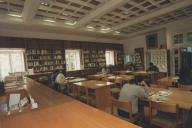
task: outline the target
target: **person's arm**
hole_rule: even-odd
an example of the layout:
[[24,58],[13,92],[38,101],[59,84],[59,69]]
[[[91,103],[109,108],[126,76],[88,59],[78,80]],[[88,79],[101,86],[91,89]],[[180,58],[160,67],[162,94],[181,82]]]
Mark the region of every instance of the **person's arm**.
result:
[[149,95],[149,88],[147,84],[143,81],[141,84],[144,86],[140,88],[139,89],[138,91],[139,97],[147,98]]

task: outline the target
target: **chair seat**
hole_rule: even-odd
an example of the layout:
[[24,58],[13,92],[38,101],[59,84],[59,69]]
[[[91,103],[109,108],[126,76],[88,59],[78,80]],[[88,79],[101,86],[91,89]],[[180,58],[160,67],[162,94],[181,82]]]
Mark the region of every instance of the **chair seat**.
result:
[[179,122],[176,122],[177,118],[176,120],[176,115],[175,114],[171,114],[159,112],[157,115],[153,116],[151,120],[153,120],[151,121],[160,124],[158,125],[166,126],[168,128],[176,128],[177,127],[177,123]]

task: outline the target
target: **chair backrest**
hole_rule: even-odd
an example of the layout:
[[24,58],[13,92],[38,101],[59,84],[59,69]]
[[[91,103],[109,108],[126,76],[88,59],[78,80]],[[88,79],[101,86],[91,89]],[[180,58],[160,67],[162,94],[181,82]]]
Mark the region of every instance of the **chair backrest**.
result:
[[192,106],[188,114],[187,118],[184,123],[184,128],[191,128],[192,126]]
[[173,113],[177,113],[178,111],[178,105],[174,104],[160,103],[152,101],[150,103],[150,107],[151,109],[155,109],[162,112]]
[[132,110],[132,105],[131,101],[121,101],[116,99],[112,99],[112,106],[111,113],[114,114],[114,107],[119,108],[126,109],[129,114],[129,117],[130,121],[133,121]]

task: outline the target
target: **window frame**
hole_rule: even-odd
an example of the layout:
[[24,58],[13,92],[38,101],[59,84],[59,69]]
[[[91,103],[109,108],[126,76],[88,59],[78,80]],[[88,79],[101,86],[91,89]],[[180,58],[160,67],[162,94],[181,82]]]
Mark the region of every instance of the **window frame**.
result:
[[[65,49],[65,57],[66,67],[66,71],[74,71],[81,70],[81,50],[79,49]],[[75,58],[78,57],[76,58],[78,59],[74,59],[78,61],[75,61],[75,69],[73,70],[74,69],[70,70],[72,69],[68,70],[69,69],[67,65],[68,65],[67,62],[68,64],[67,55],[70,51],[71,53],[74,52],[75,56]],[[78,52],[79,55],[77,55]]]
[[[105,53],[106,62],[106,66],[115,66],[115,51],[113,50],[106,50]],[[109,63],[106,61],[108,61],[107,57],[108,59],[107,54],[108,52],[109,54]],[[110,62],[110,60],[111,60],[111,61]],[[112,62],[112,63],[111,64],[111,62]]]

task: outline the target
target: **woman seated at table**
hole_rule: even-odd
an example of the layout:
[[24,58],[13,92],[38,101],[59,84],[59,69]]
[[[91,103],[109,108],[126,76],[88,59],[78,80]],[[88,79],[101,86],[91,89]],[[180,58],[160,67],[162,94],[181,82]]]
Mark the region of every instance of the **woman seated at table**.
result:
[[[141,77],[136,77],[136,78],[132,80],[128,83],[124,85],[120,92],[119,100],[124,101],[131,101],[132,103],[132,113],[133,115],[138,113],[138,99],[141,98],[145,98],[149,96],[149,87],[148,87],[149,85],[147,81],[146,81]],[[125,118],[128,118],[129,117],[129,113],[124,109],[118,108],[118,110],[117,110],[119,115]]]
[[179,83],[183,85],[192,85],[192,81],[191,70],[190,66],[187,66],[186,64],[182,66],[179,72]]
[[58,69],[56,69],[53,73],[51,77],[51,80],[53,85],[52,85],[55,90],[58,90],[63,89],[61,90],[65,89],[63,87],[65,86],[62,86],[66,84],[66,83],[64,74],[62,73],[63,72]]
[[147,70],[147,72],[159,72],[159,68],[151,62],[150,62],[149,66]]

